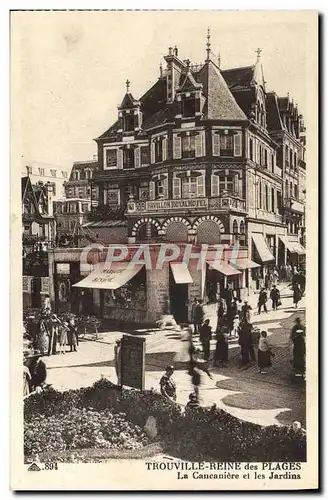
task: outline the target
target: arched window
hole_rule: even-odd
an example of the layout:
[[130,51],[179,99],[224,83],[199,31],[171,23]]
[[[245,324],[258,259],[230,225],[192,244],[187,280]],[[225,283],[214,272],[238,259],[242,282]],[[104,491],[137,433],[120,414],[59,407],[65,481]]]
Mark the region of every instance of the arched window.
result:
[[238,224],[236,220],[234,220],[233,225],[233,234],[238,234]]
[[240,224],[240,234],[245,234],[245,225],[244,221],[241,221]]

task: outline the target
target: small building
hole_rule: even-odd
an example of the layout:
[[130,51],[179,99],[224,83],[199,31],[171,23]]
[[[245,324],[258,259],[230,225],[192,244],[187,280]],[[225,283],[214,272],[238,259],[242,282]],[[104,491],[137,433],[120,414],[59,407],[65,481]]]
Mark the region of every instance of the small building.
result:
[[71,198],[92,199],[93,205],[97,206],[99,195],[98,190],[96,186],[92,187],[92,181],[95,172],[98,168],[98,161],[95,159],[87,161],[82,161],[74,162],[70,175],[69,180],[64,182],[65,195],[66,199]]

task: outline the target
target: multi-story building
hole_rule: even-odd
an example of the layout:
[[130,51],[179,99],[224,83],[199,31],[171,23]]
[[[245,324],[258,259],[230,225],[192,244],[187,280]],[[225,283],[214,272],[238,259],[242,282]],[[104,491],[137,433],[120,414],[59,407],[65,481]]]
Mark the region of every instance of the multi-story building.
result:
[[57,245],[61,247],[70,247],[79,246],[82,235],[82,227],[88,220],[88,214],[91,210],[91,199],[89,198],[84,199],[80,198],[69,198],[67,199],[57,200],[54,204],[54,216],[56,221],[57,235]]
[[92,180],[95,172],[98,168],[98,161],[94,159],[90,161],[84,161],[74,162],[70,175],[69,180],[64,183],[65,193],[66,198],[75,198],[92,199],[93,206],[97,206],[99,194],[96,186],[92,188],[91,187]]
[[67,169],[35,162],[29,162],[28,165],[24,165],[22,169],[22,177],[29,176],[33,185],[47,185],[51,184],[52,188],[52,200],[54,201],[61,198],[65,195],[64,187],[64,183],[68,180],[69,176],[69,172]]
[[[208,39],[206,61],[200,66],[179,58],[177,48],[170,48],[165,58],[167,69],[160,68],[159,80],[138,100],[130,93],[130,81],[118,110],[117,120],[97,140],[99,169],[95,172],[92,185],[99,190],[99,203],[91,215],[98,220],[88,225],[90,230],[102,226],[110,241],[115,241],[118,227],[133,251],[140,243],[152,242],[152,250],[156,253],[160,242],[176,243],[182,251],[191,243],[195,245],[217,245],[238,246],[238,253],[234,258],[226,251],[220,264],[208,258],[205,273],[192,264],[184,269],[168,265],[162,269],[143,270],[130,277],[115,290],[98,290],[91,277],[76,285],[94,288],[94,304],[105,317],[152,322],[169,307],[181,322],[188,318],[188,305],[195,296],[213,297],[217,291],[222,293],[229,283],[243,296],[257,286],[272,266],[286,264],[287,256],[303,251],[301,245],[296,252],[296,229],[286,217],[284,200],[287,196],[292,199],[292,212],[299,193],[298,164],[302,150],[302,143],[288,126],[290,114],[300,127],[300,116],[284,106],[285,101],[266,91],[259,49],[254,66],[221,70],[219,61],[213,60]],[[286,158],[280,159],[280,152],[285,155],[287,142],[293,169],[287,170]],[[69,258],[78,260],[79,250],[72,250]],[[53,259],[58,262],[65,257],[58,254]],[[288,193],[283,190],[288,177]],[[271,119],[271,113],[277,113],[277,120]],[[289,191],[293,178],[293,192]],[[280,129],[275,128],[278,119]]]

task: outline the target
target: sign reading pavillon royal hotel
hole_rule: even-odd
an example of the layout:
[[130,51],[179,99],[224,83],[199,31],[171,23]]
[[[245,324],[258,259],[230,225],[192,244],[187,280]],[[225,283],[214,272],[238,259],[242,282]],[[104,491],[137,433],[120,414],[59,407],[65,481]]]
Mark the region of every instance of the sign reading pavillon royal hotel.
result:
[[[96,245],[126,244],[135,249],[140,244],[151,244],[153,254],[160,251],[161,244],[173,243],[183,251],[186,245],[225,246],[219,262],[208,256],[201,267],[191,260],[179,269],[167,261],[161,269],[142,266],[132,277],[126,272],[127,281],[113,290],[113,285],[98,287],[96,282],[81,280],[92,269],[82,263],[80,250],[54,250],[50,265],[53,275],[51,292],[60,310],[61,304],[55,294],[65,276],[56,271],[57,262],[71,262],[72,293],[78,296],[84,285],[92,291],[94,312],[104,318],[153,323],[169,310],[179,322],[188,322],[192,300],[199,297],[211,301],[229,287],[234,289],[238,297],[245,299],[264,282],[266,275],[276,267],[283,268],[288,264],[299,266],[304,258],[304,190],[302,173],[305,168],[305,127],[301,113],[289,96],[281,97],[267,89],[259,49],[252,66],[223,69],[218,58],[213,57],[209,37],[205,62],[197,65],[180,56],[178,48],[170,48],[165,56],[166,68],[161,67],[153,85],[139,98],[134,98],[127,80],[125,94],[118,108],[117,119],[97,140],[99,167],[92,180],[92,192],[99,192],[99,199],[93,201],[93,221],[86,224],[88,234],[94,235]],[[294,202],[301,206],[301,211],[292,209]]]

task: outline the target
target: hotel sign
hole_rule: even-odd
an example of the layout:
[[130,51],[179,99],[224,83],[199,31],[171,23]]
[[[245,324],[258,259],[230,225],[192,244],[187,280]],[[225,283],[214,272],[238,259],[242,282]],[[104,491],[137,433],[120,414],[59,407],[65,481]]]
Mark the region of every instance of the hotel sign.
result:
[[165,200],[157,200],[144,202],[140,202],[136,204],[136,211],[142,210],[140,211],[154,212],[166,210],[197,209],[208,209],[208,198],[196,198],[192,199],[187,199]]

